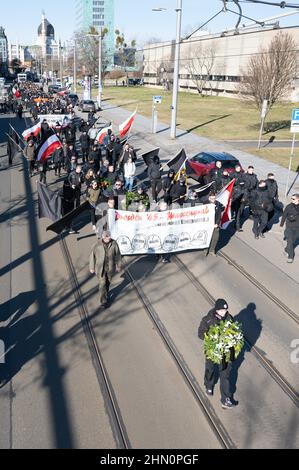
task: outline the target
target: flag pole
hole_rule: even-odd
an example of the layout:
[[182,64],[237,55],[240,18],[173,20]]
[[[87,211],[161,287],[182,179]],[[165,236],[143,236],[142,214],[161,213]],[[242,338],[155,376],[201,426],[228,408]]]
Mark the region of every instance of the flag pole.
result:
[[21,141],[25,144],[26,144],[26,143],[22,136],[21,137],[18,133],[10,123],[9,124],[10,126],[17,135]]

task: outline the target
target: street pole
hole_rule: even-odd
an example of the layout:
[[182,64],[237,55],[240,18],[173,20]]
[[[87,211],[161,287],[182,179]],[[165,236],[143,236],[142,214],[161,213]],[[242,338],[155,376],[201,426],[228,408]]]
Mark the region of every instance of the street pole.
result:
[[77,62],[76,45],[76,39],[74,42],[74,66],[73,81],[73,85],[74,93],[77,93]]
[[62,51],[63,49],[61,45],[61,42],[59,42],[59,58],[60,74],[60,82],[62,87],[63,83],[63,70],[62,55]]
[[258,150],[260,150],[261,144],[262,134],[264,126],[264,122],[265,118],[263,116],[261,123],[260,131],[259,136],[258,146]]
[[99,63],[98,82],[98,104],[99,108],[101,108],[102,96],[102,28],[100,28],[99,39]]
[[173,91],[172,106],[171,108],[172,112],[171,117],[171,138],[174,139],[176,138],[176,125],[177,113],[178,91],[179,85],[180,53],[181,30],[182,10],[182,0],[177,0],[178,2],[176,11],[177,13],[176,41],[175,54],[174,72],[173,87]]
[[293,136],[293,138],[291,152],[289,164],[288,174],[287,179],[286,186],[285,197],[287,197],[289,189],[289,181],[292,164],[293,157],[294,153],[295,143],[296,134],[294,131]]

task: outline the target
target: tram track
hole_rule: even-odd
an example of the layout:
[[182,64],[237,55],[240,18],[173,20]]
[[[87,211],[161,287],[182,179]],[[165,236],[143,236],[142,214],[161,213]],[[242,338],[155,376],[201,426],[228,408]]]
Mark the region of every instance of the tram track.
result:
[[175,345],[155,309],[143,290],[139,282],[134,277],[130,269],[129,265],[127,265],[125,271],[141,302],[148,316],[154,325],[164,344],[174,361],[184,380],[191,391],[197,403],[203,412],[207,421],[222,447],[225,449],[234,449],[237,447],[213,409],[205,394],[197,382],[194,376]]
[[68,247],[65,239],[61,235],[60,242],[60,246],[65,262],[73,290],[85,334],[95,370],[100,387],[104,394],[105,403],[107,407],[114,433],[120,449],[131,449],[131,445],[127,433],[121,414],[107,371],[104,364],[102,356],[84,300],[82,296],[76,273]]
[[[249,339],[245,337],[245,343],[247,347],[252,353],[259,363],[267,372],[283,391],[290,399],[294,403],[297,408],[299,408],[299,397],[297,392],[292,386],[273,365],[258,349],[258,348],[250,343]],[[204,286],[195,276],[189,269],[184,262],[175,255],[173,258],[173,260],[183,274],[188,278],[191,283],[212,306],[216,305],[215,304],[215,299]],[[224,258],[225,259],[230,257]]]

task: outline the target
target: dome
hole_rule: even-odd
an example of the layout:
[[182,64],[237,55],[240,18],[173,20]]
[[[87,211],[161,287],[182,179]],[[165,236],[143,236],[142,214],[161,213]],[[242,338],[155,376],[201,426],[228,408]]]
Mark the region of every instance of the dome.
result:
[[40,37],[43,33],[43,27],[45,28],[46,32],[46,37],[49,37],[54,38],[55,33],[54,28],[48,21],[48,20],[44,18],[38,29],[38,34]]

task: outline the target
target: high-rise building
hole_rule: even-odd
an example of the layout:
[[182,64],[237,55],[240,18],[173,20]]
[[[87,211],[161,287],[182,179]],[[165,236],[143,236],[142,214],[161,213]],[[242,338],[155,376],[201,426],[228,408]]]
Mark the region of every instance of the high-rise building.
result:
[[105,46],[110,64],[113,64],[115,44],[114,37],[114,0],[76,0],[76,14],[77,20],[76,29],[81,30],[88,31],[91,27],[95,27],[98,31],[102,28],[108,28],[108,33],[105,37]]
[[8,64],[8,43],[4,28],[0,26],[0,73],[6,74],[5,73],[7,72]]

